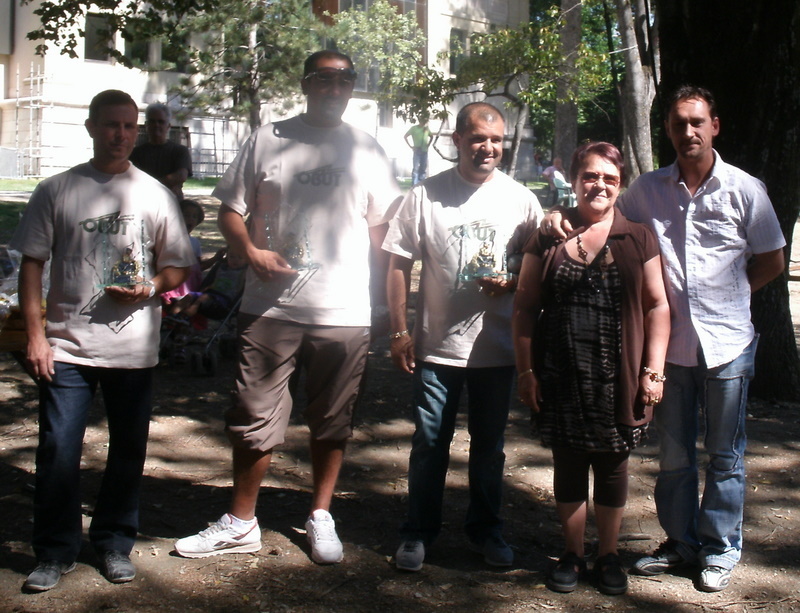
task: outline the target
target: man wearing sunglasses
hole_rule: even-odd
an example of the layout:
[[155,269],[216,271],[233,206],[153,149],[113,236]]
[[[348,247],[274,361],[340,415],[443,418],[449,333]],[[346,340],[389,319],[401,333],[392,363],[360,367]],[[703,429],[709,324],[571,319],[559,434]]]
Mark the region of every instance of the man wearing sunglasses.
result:
[[[340,563],[344,554],[329,509],[352,425],[353,410],[365,365],[370,333],[370,261],[378,281],[385,281],[386,256],[379,251],[392,213],[401,196],[386,154],[372,137],[341,122],[357,77],[349,57],[335,51],[320,51],[306,59],[301,86],[308,102],[305,114],[264,126],[252,134],[212,194],[222,201],[218,223],[232,251],[243,255],[249,263],[246,286],[239,313],[240,359],[235,402],[226,415],[226,430],[233,447],[233,498],[227,514],[201,533],[178,540],[174,548],[181,556],[199,558],[218,554],[257,551],[262,543],[255,513],[258,494],[275,446],[282,444],[292,408],[291,381],[296,370],[304,367],[307,404],[304,415],[309,425],[313,492],[306,528],[312,559],[319,564]],[[386,295],[379,288],[374,295]]]
[[[654,490],[659,521],[668,538],[652,554],[637,561],[632,571],[651,577],[691,563],[701,569],[696,583],[702,591],[719,592],[730,584],[732,570],[741,558],[745,478],[744,456],[746,444],[745,421],[748,386],[753,374],[757,339],[750,318],[750,296],[784,271],[783,247],[786,243],[762,181],[723,161],[712,145],[721,127],[712,93],[702,87],[682,86],[667,99],[665,129],[678,157],[674,164],[640,176],[619,199],[618,206],[629,219],[649,224],[657,235],[661,249],[671,313],[671,332],[666,363],[664,396],[654,415],[660,447],[660,469]],[[699,474],[696,447],[699,407],[703,408],[705,431],[704,445],[709,457],[702,496],[698,505]],[[557,218],[549,219],[543,225],[562,224]]]

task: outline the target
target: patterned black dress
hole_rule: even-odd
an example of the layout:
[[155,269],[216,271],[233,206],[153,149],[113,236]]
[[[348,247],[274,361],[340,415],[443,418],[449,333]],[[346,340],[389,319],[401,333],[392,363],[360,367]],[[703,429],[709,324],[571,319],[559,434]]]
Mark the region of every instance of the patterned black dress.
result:
[[615,401],[621,350],[621,318],[620,314],[621,284],[619,272],[614,262],[606,262],[600,255],[587,267],[561,250],[562,260],[553,263],[556,267],[544,289],[548,294],[545,307],[537,326],[537,345],[542,348],[537,369],[539,376],[543,401],[539,421],[543,443],[548,446],[565,447],[583,451],[604,451],[625,452],[635,447],[646,430],[646,426],[634,427],[615,423]]

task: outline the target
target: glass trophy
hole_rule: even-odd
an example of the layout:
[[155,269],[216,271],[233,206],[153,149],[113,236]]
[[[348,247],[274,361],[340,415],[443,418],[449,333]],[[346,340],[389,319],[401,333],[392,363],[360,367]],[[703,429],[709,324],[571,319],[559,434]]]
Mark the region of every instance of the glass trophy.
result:
[[495,242],[492,237],[482,242],[477,252],[470,258],[468,258],[467,264],[463,267],[459,276],[459,281],[466,282],[479,278],[494,277],[506,277],[508,274],[505,250],[504,245],[500,245],[500,252],[498,253],[495,247]]
[[108,219],[92,221],[102,221],[106,223],[98,223],[96,230],[100,239],[98,270],[100,277],[99,287],[120,286],[128,287],[134,285],[149,284],[146,247],[149,243],[144,231],[143,226],[140,221],[137,228],[133,218],[127,219],[117,216],[113,220],[110,215]]
[[303,217],[299,216],[292,220],[285,232],[280,232],[274,222],[273,216],[268,213],[265,216],[265,227],[267,239],[267,248],[280,254],[293,269],[300,271],[312,270],[319,267],[313,262],[311,246],[308,235],[308,226]]

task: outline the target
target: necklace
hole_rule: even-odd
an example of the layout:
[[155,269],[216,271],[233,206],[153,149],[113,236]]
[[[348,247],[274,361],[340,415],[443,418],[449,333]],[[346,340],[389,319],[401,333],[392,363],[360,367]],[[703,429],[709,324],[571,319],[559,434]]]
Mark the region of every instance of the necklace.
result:
[[[595,259],[598,260],[598,265],[601,274],[600,276],[601,280],[605,280],[608,267],[608,264],[606,258],[609,248],[608,242],[606,243],[601,251]],[[576,238],[576,243],[578,254],[582,261],[586,269],[587,277],[591,280],[589,273],[590,266],[588,262],[588,253],[583,246],[582,239],[582,234],[578,234]]]

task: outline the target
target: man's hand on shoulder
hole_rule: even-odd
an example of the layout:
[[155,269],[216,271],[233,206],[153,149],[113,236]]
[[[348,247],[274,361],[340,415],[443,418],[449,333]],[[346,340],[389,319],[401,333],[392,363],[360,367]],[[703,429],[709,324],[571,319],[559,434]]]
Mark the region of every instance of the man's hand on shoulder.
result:
[[570,232],[574,229],[562,210],[558,207],[553,207],[544,217],[540,227],[547,234],[556,238],[565,239]]

